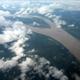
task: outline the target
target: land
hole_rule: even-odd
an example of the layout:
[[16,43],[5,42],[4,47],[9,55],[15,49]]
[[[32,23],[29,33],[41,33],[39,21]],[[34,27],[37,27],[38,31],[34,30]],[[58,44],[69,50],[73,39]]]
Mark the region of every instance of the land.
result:
[[[33,32],[39,33],[50,37],[56,40],[66,47],[70,52],[72,55],[76,57],[76,59],[80,61],[80,41],[78,40],[67,32],[62,29],[63,28],[59,28],[55,27],[58,26],[53,22],[52,22],[48,19],[42,18],[44,17],[35,16],[34,17],[36,17],[43,20],[47,23],[49,24],[50,28],[46,28],[34,27],[27,25],[25,26],[28,28],[32,29]],[[32,18],[33,16],[32,16],[28,16]]]

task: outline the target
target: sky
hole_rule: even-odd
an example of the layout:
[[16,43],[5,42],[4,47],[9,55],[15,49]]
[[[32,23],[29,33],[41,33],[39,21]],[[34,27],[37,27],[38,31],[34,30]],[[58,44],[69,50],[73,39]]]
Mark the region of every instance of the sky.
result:
[[0,0],[0,4],[9,5],[7,4],[11,5],[15,5],[16,4],[21,5],[26,4],[24,5],[32,3],[34,4],[45,3],[49,3],[54,4],[55,9],[57,7],[68,8],[68,7],[72,9],[72,8],[75,9],[73,8],[80,9],[80,0],[66,0],[68,1],[64,0]]

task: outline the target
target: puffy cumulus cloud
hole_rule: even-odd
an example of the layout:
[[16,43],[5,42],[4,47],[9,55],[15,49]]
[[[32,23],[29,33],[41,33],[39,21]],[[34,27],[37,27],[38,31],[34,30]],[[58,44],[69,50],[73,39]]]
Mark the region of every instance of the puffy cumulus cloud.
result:
[[[11,26],[9,25],[12,25],[12,21],[8,20],[5,20],[7,19],[3,16],[0,16],[0,26],[1,28]],[[2,27],[2,26],[3,26],[4,27]]]
[[[23,62],[19,64],[20,70],[21,68],[22,74],[17,78],[21,78],[23,80],[23,79],[26,80],[27,79],[32,80],[36,78],[37,77],[39,77],[37,78],[42,80],[43,78],[47,80],[52,76],[53,78],[61,80],[68,80],[67,76],[65,76],[62,70],[58,70],[56,67],[52,66],[50,66],[50,62],[46,59],[44,57],[40,57],[36,55],[32,56],[31,54],[31,57],[26,58],[24,62],[23,60]],[[36,76],[37,74],[38,76]],[[33,75],[30,75],[31,74]]]
[[14,14],[17,15],[19,16],[23,11],[24,13],[24,8],[22,8],[17,12]]
[[21,69],[21,70],[23,73],[27,71],[26,70],[30,69],[29,68],[29,66],[33,66],[34,65],[34,61],[30,58],[28,56],[25,60],[24,62],[23,60],[23,62],[19,64],[19,66]]
[[[41,14],[45,14],[51,12],[49,13],[54,12],[55,9],[59,9],[68,10],[80,10],[80,4],[79,6],[80,2],[79,0],[78,1],[74,0],[66,0],[68,1],[64,0],[54,0],[53,2],[47,5],[41,5],[37,7],[36,6],[32,6],[32,8],[29,4],[27,7],[25,6],[19,11],[21,12],[22,10],[22,14],[27,14],[27,11],[29,14],[29,11],[32,12],[30,11],[35,12],[33,11],[37,12],[36,11]],[[25,4],[27,4],[26,1]],[[24,11],[23,12],[23,10],[24,10]]]
[[75,27],[75,25],[73,24],[67,26],[71,27]]
[[33,48],[34,49],[29,50],[28,53],[33,53],[37,51]]
[[22,7],[19,11],[15,13],[15,16],[22,17],[27,16],[33,12],[35,12],[36,9],[33,7],[34,8],[28,7],[24,8],[26,7]]
[[35,26],[40,26],[40,24],[34,21],[32,25]]
[[2,4],[2,8],[5,9],[9,8],[9,5],[7,4]]
[[54,16],[56,17],[52,19],[54,23],[55,23],[57,28],[61,28],[63,26],[61,25],[66,25],[67,24],[66,21],[59,19],[62,17],[58,16]]
[[50,19],[52,19],[56,17],[57,16],[51,13],[48,13],[44,15]]
[[8,11],[6,11],[0,10],[0,16],[11,16],[11,13]]
[[[49,5],[43,6],[36,6],[38,7],[27,5],[29,6],[25,6],[21,7],[21,8],[17,13],[16,11],[15,15],[21,17],[30,15],[32,13],[38,13],[43,15],[52,11],[53,10],[49,7],[52,7],[50,5],[48,6]],[[26,2],[25,4],[27,4]],[[30,4],[30,3],[29,2],[29,4]]]
[[25,73],[30,70],[30,66],[34,66],[34,62],[35,63],[31,58],[27,57],[26,60],[19,64],[20,69],[22,73],[20,76],[21,79],[24,80],[25,80],[26,73],[25,75]]
[[[15,42],[13,44],[10,48],[11,51],[12,49],[13,53],[14,51],[16,55],[19,56],[24,56],[23,52],[24,52],[23,46],[24,47],[26,45],[22,44],[26,41],[22,39],[20,39]],[[22,46],[21,47],[21,45],[22,45]]]
[[4,70],[3,71],[7,69],[10,69],[18,64],[18,61],[16,61],[20,58],[18,57],[14,57],[10,60],[6,60],[6,62],[4,59],[0,59],[0,70]]
[[1,44],[15,40],[16,40],[16,38],[18,37],[17,33],[15,37],[15,31],[10,30],[7,28],[8,29],[2,32],[4,33],[0,35],[0,44]]
[[[14,23],[13,22],[12,27],[5,27],[4,32],[3,30],[3,34],[0,34],[0,43],[4,43],[7,42],[15,40],[21,37],[22,37],[25,32],[26,28],[25,30],[25,26],[23,26],[22,22],[18,22],[18,21]],[[2,39],[2,42],[1,41]]]
[[8,26],[12,25],[12,21],[11,20],[7,20],[5,17],[11,16],[10,12],[6,11],[0,10],[0,28],[8,27]]
[[[0,44],[3,44],[8,42],[12,42],[11,44],[8,48],[13,52],[14,52],[16,56],[12,57],[10,60],[6,60],[6,62],[4,59],[0,59],[0,63],[1,67],[0,65],[0,70],[3,70],[14,67],[14,66],[18,65],[18,60],[25,56],[24,54],[24,50],[25,44],[24,45],[25,41],[29,40],[29,35],[27,34],[32,34],[32,31],[29,29],[30,30],[26,29],[26,28],[22,22],[18,21],[17,21],[13,23],[11,27],[5,27],[4,32],[3,30],[3,34],[0,34]],[[29,60],[28,57],[27,60]],[[13,42],[11,41],[15,41]]]
[[[22,6],[20,10],[21,11],[16,12],[15,15],[21,16],[25,16],[31,14],[32,13],[36,13],[37,12],[41,14],[44,14],[48,12],[51,12],[50,6],[51,8],[50,4],[49,6],[47,5],[43,6],[45,5],[39,5],[39,6],[35,4],[39,4],[39,3],[43,1],[26,1],[28,2],[24,2],[23,5],[20,6]],[[34,3],[34,7],[33,5]],[[36,2],[37,3],[35,3],[35,2]],[[32,6],[31,7],[31,5],[32,5]]]
[[27,56],[23,56],[26,58],[24,59],[20,62],[18,61],[23,57],[16,56],[14,57],[10,60],[6,60],[6,61],[2,59],[0,59],[0,63],[1,67],[0,65],[0,70],[4,71],[8,69],[12,69],[13,67],[18,66],[21,71],[21,74],[14,79],[15,80],[21,79],[22,80],[27,80],[25,79],[31,80],[35,79],[37,76],[37,78],[42,80],[44,77],[45,80],[49,80],[51,76],[53,79],[64,80],[68,80],[68,78],[65,74],[64,76],[63,70],[60,70],[53,66],[51,66],[49,61],[43,57],[39,57],[38,55],[31,55]]
[[45,6],[36,7],[34,6],[30,7],[32,6],[23,7],[17,12],[14,14],[17,16],[22,17],[30,15],[32,13],[38,13],[44,15],[48,13],[51,13],[53,11],[52,6],[53,5],[47,5]]
[[50,12],[50,8],[47,6],[43,6],[39,8],[38,9],[38,13],[43,14],[45,14]]
[[27,34],[32,34],[32,30],[31,29],[27,30],[29,29],[26,29],[26,27],[22,22],[18,21],[17,21],[13,23],[11,27],[6,27],[3,32],[3,34],[0,34],[0,44],[4,44],[5,43],[14,41],[16,42],[13,42],[10,48],[8,48],[18,56],[23,56],[24,54],[23,55],[24,49],[22,49],[26,46],[24,45],[25,41],[29,40],[29,35]]
[[30,29],[28,29],[27,33],[28,35],[32,34],[32,30]]
[[32,34],[32,31],[29,29],[28,31],[22,22],[17,21],[17,23],[16,21],[13,25],[13,30],[12,28],[13,32],[14,30],[13,35],[15,35],[13,39],[16,38],[17,40],[17,41],[13,43],[13,45],[9,48],[14,52],[15,52],[17,56],[23,56],[24,54],[23,55],[25,44],[24,46],[25,41],[29,40],[29,38],[28,34]]
[[[14,21],[16,22],[12,23],[13,24],[9,27],[5,27],[4,32],[3,30],[3,34],[0,34],[0,44],[4,44],[8,42],[11,42],[13,43],[10,43],[12,44],[8,47],[9,49],[10,50],[15,53],[16,56],[12,57],[10,60],[6,60],[6,62],[4,59],[0,59],[0,66],[1,64],[0,69],[3,70],[14,67],[14,66],[18,65],[18,60],[22,58],[22,57],[26,55],[24,55],[24,51],[25,43],[24,45],[25,41],[29,40],[30,36],[27,34],[32,34],[32,33],[31,29],[27,30],[29,29],[26,29],[26,27],[23,23],[19,21]],[[15,41],[13,42],[12,42],[12,41]]]

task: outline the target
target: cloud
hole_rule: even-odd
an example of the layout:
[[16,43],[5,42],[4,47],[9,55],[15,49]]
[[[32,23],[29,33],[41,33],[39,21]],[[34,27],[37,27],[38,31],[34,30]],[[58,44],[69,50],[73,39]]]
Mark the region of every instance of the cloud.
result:
[[[4,32],[3,30],[3,34],[0,34],[0,39],[4,41],[2,41],[3,43],[15,40],[19,37],[20,39],[20,36],[24,36],[22,35],[26,29],[25,30],[25,26],[23,26],[22,22],[16,22],[12,24],[12,27],[7,26],[9,27],[5,27]],[[1,40],[0,42],[1,44]]]
[[[23,57],[16,56],[9,60],[6,60],[6,61],[2,59],[0,59],[0,63],[1,67],[0,65],[0,70],[4,71],[8,69],[10,69],[16,66],[18,66],[21,71],[21,72],[20,76],[16,77],[16,79],[15,80],[19,79],[18,78],[22,80],[26,80],[25,75],[27,78],[27,79],[31,80],[35,77],[38,77],[34,74],[37,74],[41,80],[44,76],[45,80],[48,80],[51,76],[55,78],[55,79],[64,80],[68,80],[68,78],[65,74],[64,76],[63,70],[60,70],[53,66],[51,66],[49,61],[43,57],[39,57],[38,55],[30,55],[28,56],[23,56],[25,57],[19,64],[18,60],[19,60]],[[32,74],[32,76],[28,75],[31,74]],[[46,72],[47,71],[49,72]]]
[[2,8],[5,9],[9,8],[9,5],[7,4],[2,4]]
[[[2,28],[5,27],[7,27],[11,25],[13,23],[9,20],[6,20],[4,16],[0,16],[0,25]],[[4,27],[2,27],[2,26],[3,26]]]
[[15,16],[22,17],[27,16],[33,12],[35,12],[33,11],[35,10],[30,7],[22,7],[19,11],[15,13]]
[[49,13],[50,11],[49,7],[47,6],[43,6],[39,8],[38,9],[38,13],[43,14]]
[[[67,76],[65,76],[62,70],[59,70],[56,67],[53,66],[50,66],[50,62],[46,59],[44,57],[40,57],[36,55],[32,57],[28,57],[28,58],[26,58],[26,60],[19,64],[20,68],[22,72],[22,74],[20,76],[20,78],[25,80],[25,76],[27,76],[28,79],[32,80],[33,79],[33,77],[36,77],[35,74],[38,74],[40,78],[40,79],[43,79],[41,78],[43,76],[46,80],[48,80],[50,76],[51,76],[57,79],[59,79],[59,80],[68,80]],[[32,76],[27,76],[30,73],[33,74]],[[46,73],[46,71],[45,70],[49,71]],[[28,72],[30,72],[28,73]],[[27,74],[26,73],[27,73]]]
[[11,16],[11,13],[8,11],[6,11],[0,10],[0,16]]
[[24,62],[23,60],[23,62],[19,64],[19,66],[21,69],[21,70],[23,73],[27,71],[25,70],[29,70],[29,66],[33,66],[34,65],[34,61],[30,58],[28,56],[25,60]]
[[[15,13],[15,17],[16,16],[22,17],[30,15],[32,13],[38,13],[42,15],[46,15],[50,18],[52,18],[55,10],[57,9],[70,10],[71,10],[70,7],[74,7],[77,6],[77,2],[76,5],[72,6],[74,5],[71,5],[69,1],[67,2],[63,0],[64,1],[60,0],[61,1],[57,0],[58,1],[55,0],[54,2],[49,4],[50,5],[41,5],[37,7],[28,5],[29,6],[22,6],[20,10]],[[26,1],[25,4],[27,5]],[[73,8],[73,9],[77,10],[74,8]],[[73,3],[72,2],[72,4],[73,4]],[[79,5],[78,4],[78,6],[79,6]],[[66,6],[67,6],[67,7],[66,8]],[[50,15],[47,15],[48,14]]]
[[[16,56],[12,57],[10,60],[6,60],[6,62],[4,59],[0,59],[0,66],[1,64],[0,69],[3,70],[14,67],[14,66],[18,65],[18,61],[21,57],[25,56],[24,51],[25,43],[24,45],[25,41],[29,40],[29,35],[27,34],[32,34],[32,31],[29,29],[30,30],[26,29],[26,28],[23,23],[19,21],[15,21],[10,27],[5,27],[4,32],[3,30],[3,34],[0,34],[0,44],[4,44],[8,42],[11,42],[13,43],[10,43],[12,44],[8,47],[9,49],[10,50],[15,53]],[[12,41],[15,41],[13,42],[12,42]]]
[[[15,0],[15,1],[12,1],[11,0],[9,1],[10,0],[4,1],[1,4],[3,4],[3,6],[5,8],[5,6],[8,6],[12,4],[13,5],[13,7],[16,6],[16,3],[20,7],[20,10],[15,13],[15,15],[17,15],[17,16],[26,16],[26,15],[29,15],[29,14],[37,12],[43,15],[47,13],[51,13],[54,12],[54,10],[56,10],[56,9],[69,10],[72,11],[72,10],[75,10],[75,11],[78,10],[79,11],[80,10],[80,5],[79,4],[80,4],[80,1],[79,0],[77,1],[76,0],[68,0],[66,1],[66,0],[54,0],[54,1],[51,1],[51,3],[48,4],[48,5],[46,4],[46,5],[40,5],[36,7],[36,6],[34,6],[30,4],[34,4],[34,5],[39,4],[41,1],[38,2],[38,3],[34,3],[34,1],[25,1],[25,0],[18,1],[18,0],[17,1]],[[6,11],[7,14],[10,14]],[[44,3],[44,0],[43,0],[43,3]],[[47,1],[45,1],[45,4]],[[3,12],[0,12],[0,13],[3,13]],[[35,2],[37,2],[36,0]],[[5,5],[5,4],[7,4]],[[48,2],[49,2],[49,1]],[[4,3],[4,4],[3,3]]]
[[24,45],[25,41],[28,41],[29,39],[28,34],[32,34],[32,31],[29,29],[28,31],[22,22],[16,21],[13,25],[13,29],[11,30],[15,31],[13,33],[14,37],[13,40],[15,37],[16,41],[16,42],[13,43],[12,47],[10,47],[11,50],[16,53],[17,56],[23,56],[24,54],[23,55],[24,49],[23,47],[26,45]]
[[22,2],[27,2],[24,0],[19,0],[21,1],[17,0],[12,1],[14,0],[4,0],[6,1],[1,0],[0,3],[3,4],[10,4],[8,5],[13,4],[22,4]]
[[40,24],[34,21],[33,24],[33,26],[40,26]]
[[33,49],[28,51],[28,53],[34,53],[36,51],[33,47]]
[[[46,59],[44,57],[40,57],[37,55],[33,55],[35,56],[31,55],[26,57],[25,55],[25,59],[20,62],[22,63],[20,63],[17,61],[21,58],[17,56],[12,58],[11,60],[7,60],[5,61],[2,59],[0,59],[0,63],[1,67],[0,65],[0,70],[5,71],[6,69],[10,69],[16,66],[18,66],[21,71],[20,77],[19,75],[15,80],[19,79],[18,78],[22,80],[26,80],[25,76],[27,76],[28,79],[31,80],[35,77],[37,77],[35,74],[39,75],[39,78],[42,79],[43,77],[47,80],[51,77],[50,76],[54,77],[55,79],[64,80],[68,80],[68,78],[65,74],[64,76],[63,70],[59,70],[55,67],[50,65],[50,62]],[[32,74],[32,76],[29,76],[29,74]],[[47,69],[48,72],[46,72]]]
[[18,14],[21,14],[24,10],[24,8],[21,8],[20,11],[16,12],[16,16]]
[[77,0],[66,0],[68,1],[64,0],[53,0],[55,1],[51,4],[53,7],[53,9],[57,9],[70,10],[76,10],[74,11],[79,10],[80,10],[80,4],[79,6],[80,2],[79,0],[75,1]]
[[14,57],[10,60],[6,60],[6,61],[2,59],[0,59],[0,70],[4,70],[3,71],[7,69],[9,69],[17,65],[18,64],[17,60],[18,60],[17,56],[15,59]]
[[28,29],[27,34],[29,35],[33,33],[31,29]]
[[9,49],[13,52],[18,56],[24,56],[24,53],[23,55],[25,44],[24,46],[25,41],[28,41],[30,37],[29,38],[29,34],[32,34],[32,30],[30,29],[26,29],[26,26],[20,21],[15,21],[12,25],[11,27],[6,27],[3,32],[3,34],[0,34],[0,44],[2,44],[14,41],[16,42],[13,42]]
[[67,26],[71,27],[75,27],[75,25],[73,24]]

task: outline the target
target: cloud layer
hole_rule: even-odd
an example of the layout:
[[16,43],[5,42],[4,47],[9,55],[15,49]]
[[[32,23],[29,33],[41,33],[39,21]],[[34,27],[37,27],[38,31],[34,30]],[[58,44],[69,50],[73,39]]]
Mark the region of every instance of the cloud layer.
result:
[[[30,36],[28,35],[32,34],[32,30],[30,29],[26,29],[26,26],[22,23],[24,22],[18,21],[12,22],[11,20],[11,25],[9,24],[11,26],[7,26],[4,24],[5,27],[2,34],[0,34],[0,44],[4,45],[6,43],[12,42],[10,46],[7,48],[16,55],[10,59],[4,60],[4,58],[0,59],[0,71],[1,71],[5,72],[8,68],[9,70],[12,69],[14,67],[18,66],[21,72],[21,74],[17,77],[14,79],[17,80],[20,78],[21,80],[25,80],[27,79],[32,80],[35,76],[36,79],[36,75],[34,74],[36,74],[40,77],[38,78],[43,78],[43,77],[47,80],[51,77],[49,76],[51,76],[57,79],[62,80],[68,80],[67,76],[65,76],[62,70],[58,70],[56,67],[52,66],[51,66],[49,61],[43,57],[40,57],[36,55],[29,55],[29,56],[26,54],[24,54],[24,48],[26,44],[24,44],[25,42],[29,40]],[[6,23],[7,25],[8,23],[8,22],[3,15],[2,18]],[[32,50],[28,52],[32,52],[36,50],[34,49]],[[32,76],[28,76],[28,75],[32,74],[34,75]],[[35,25],[37,24],[35,23],[34,23]],[[45,71],[48,70],[48,72]],[[20,63],[19,61],[20,59]],[[23,58],[25,59],[22,59]],[[26,77],[27,75],[27,78]]]

